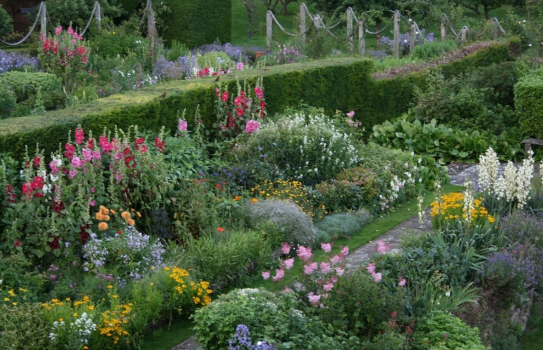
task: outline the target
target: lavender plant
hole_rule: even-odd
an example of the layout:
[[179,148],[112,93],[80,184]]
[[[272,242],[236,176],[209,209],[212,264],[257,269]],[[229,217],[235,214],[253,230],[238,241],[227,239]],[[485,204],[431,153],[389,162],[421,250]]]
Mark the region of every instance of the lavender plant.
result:
[[244,48],[237,46],[233,46],[229,43],[222,45],[219,43],[215,43],[211,44],[205,45],[199,47],[192,50],[192,55],[196,55],[198,53],[202,55],[211,52],[223,52],[227,54],[232,60],[237,61],[248,62],[248,57],[245,52]]

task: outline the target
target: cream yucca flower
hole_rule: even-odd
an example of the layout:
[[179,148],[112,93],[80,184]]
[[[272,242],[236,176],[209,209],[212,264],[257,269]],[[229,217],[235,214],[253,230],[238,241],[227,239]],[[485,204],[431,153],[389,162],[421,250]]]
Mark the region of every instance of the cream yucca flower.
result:
[[517,176],[516,197],[518,201],[518,208],[522,209],[526,203],[529,198],[530,200],[529,194],[531,189],[532,177],[533,179],[534,166],[533,151],[529,150],[528,153],[528,157],[523,160],[522,166],[517,170]]
[[472,218],[472,212],[474,208],[473,185],[472,185],[471,181],[465,181],[467,182],[463,185],[467,188],[464,192],[463,205],[463,210],[465,214],[465,220],[466,220],[468,224],[471,224]]
[[479,178],[479,185],[484,192],[485,190],[491,193],[494,192],[496,182],[498,178],[499,162],[498,156],[492,148],[488,148],[488,149],[484,155],[480,155],[479,160],[478,170]]

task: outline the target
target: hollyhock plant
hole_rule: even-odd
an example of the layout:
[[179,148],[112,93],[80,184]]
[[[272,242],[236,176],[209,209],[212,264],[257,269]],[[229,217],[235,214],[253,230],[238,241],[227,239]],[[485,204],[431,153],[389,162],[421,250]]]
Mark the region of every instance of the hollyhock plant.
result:
[[247,84],[242,88],[241,84],[237,83],[237,95],[232,94],[227,90],[222,90],[221,85],[215,90],[216,102],[217,122],[213,125],[227,137],[232,137],[237,135],[244,131],[247,133],[254,133],[260,126],[259,119],[263,118],[266,114],[266,105],[264,99],[264,93],[262,83],[262,77],[256,81],[256,86],[252,90]]
[[[160,208],[166,205],[164,197],[172,186],[165,174],[162,154],[160,149],[146,151],[147,145],[134,126],[128,134],[118,129],[112,135],[106,131],[96,140],[85,134],[82,128],[78,127],[75,131],[75,140],[66,142],[63,151],[52,155],[50,161],[45,161],[42,151],[38,150],[34,156],[26,156],[21,173],[21,185],[15,186],[6,179],[1,180],[5,190],[2,204],[4,215],[3,219],[17,223],[6,228],[6,235],[0,237],[0,254],[8,254],[15,240],[20,239],[20,251],[34,265],[43,265],[59,254],[77,254],[88,241],[92,231],[97,232],[99,228],[91,226],[92,220],[89,213],[96,207],[98,201],[113,204],[117,207],[129,207],[148,213],[149,208]],[[159,137],[159,146],[164,147],[163,133]],[[140,206],[140,203],[148,203],[148,207]],[[113,224],[108,223],[105,232]],[[7,169],[0,169],[6,173]]]
[[62,80],[67,91],[72,92],[76,84],[76,79],[79,72],[83,71],[88,62],[90,51],[87,47],[81,36],[70,27],[66,31],[61,27],[56,27],[54,36],[50,38],[40,35],[40,40],[42,44],[40,50],[38,57],[42,63],[45,71],[55,74]]

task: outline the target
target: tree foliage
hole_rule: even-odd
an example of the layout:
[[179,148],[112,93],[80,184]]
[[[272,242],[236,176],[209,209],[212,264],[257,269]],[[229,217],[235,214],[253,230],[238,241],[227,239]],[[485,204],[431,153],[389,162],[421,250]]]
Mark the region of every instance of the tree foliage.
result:
[[0,36],[3,36],[8,34],[12,32],[13,31],[13,27],[12,23],[13,21],[11,17],[4,8],[0,4]]

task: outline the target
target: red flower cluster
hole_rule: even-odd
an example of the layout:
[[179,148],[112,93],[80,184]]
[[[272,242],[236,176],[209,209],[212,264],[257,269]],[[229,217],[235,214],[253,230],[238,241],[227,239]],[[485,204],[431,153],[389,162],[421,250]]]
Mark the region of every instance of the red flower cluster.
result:
[[159,150],[159,151],[163,152],[165,149],[165,141],[160,139],[161,138],[157,137],[155,139],[155,145]]
[[44,180],[42,177],[36,176],[32,182],[23,184],[22,189],[23,194],[27,196],[28,198],[32,198],[33,196],[36,198],[40,198],[44,196],[43,192],[40,191],[43,189],[44,184]]
[[147,145],[144,145],[144,140],[143,138],[139,138],[133,143],[135,143],[135,147],[136,151],[143,153],[146,153],[147,151]]

